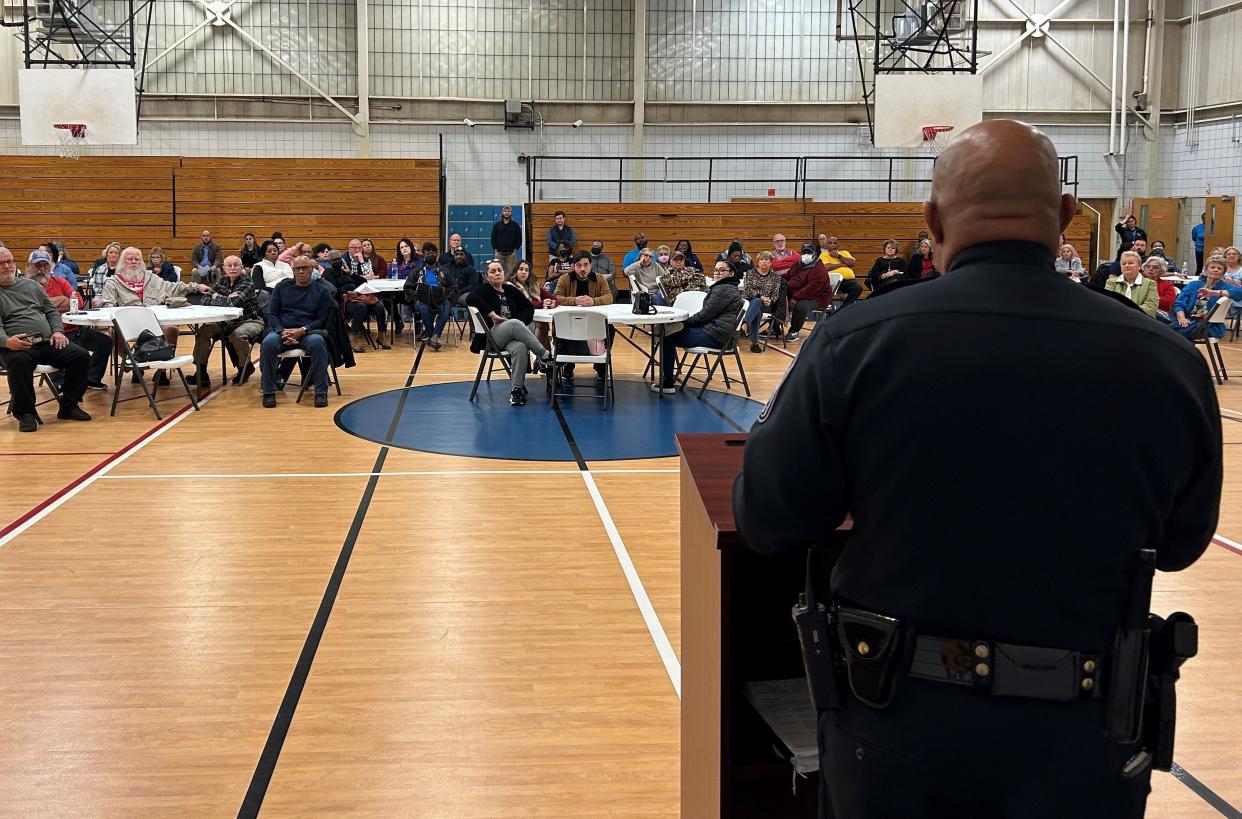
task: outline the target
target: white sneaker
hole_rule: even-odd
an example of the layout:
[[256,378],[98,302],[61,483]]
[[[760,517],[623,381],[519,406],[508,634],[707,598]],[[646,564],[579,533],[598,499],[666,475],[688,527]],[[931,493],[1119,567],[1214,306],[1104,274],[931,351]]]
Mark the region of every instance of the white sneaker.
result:
[[676,386],[664,387],[657,383],[653,383],[649,386],[652,392],[667,394],[676,394],[680,389]]

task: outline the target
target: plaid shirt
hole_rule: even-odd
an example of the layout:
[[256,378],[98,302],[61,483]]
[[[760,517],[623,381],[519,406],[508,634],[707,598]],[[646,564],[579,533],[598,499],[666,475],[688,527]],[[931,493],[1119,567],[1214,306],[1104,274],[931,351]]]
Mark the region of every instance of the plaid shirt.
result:
[[215,283],[212,291],[203,297],[203,304],[211,306],[238,307],[243,308],[243,319],[263,321],[265,320],[256,298],[256,291],[251,276],[243,272],[235,281],[223,274]]

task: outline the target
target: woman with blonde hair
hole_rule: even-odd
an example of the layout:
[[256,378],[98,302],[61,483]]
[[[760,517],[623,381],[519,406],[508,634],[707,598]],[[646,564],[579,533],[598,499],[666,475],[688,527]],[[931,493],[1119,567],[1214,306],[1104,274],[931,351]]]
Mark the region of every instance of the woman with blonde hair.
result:
[[113,242],[108,244],[101,252],[101,258],[91,272],[88,278],[89,285],[92,297],[92,307],[98,307],[102,302],[102,297],[105,281],[114,276],[121,256],[122,248],[119,242]]

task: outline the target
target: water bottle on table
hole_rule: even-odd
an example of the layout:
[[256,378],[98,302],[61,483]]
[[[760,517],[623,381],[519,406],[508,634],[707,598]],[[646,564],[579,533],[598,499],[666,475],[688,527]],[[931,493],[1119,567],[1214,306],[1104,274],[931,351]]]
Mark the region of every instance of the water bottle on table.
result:
[[75,292],[71,294],[69,302],[69,314],[76,314],[79,313],[80,303],[78,294]]

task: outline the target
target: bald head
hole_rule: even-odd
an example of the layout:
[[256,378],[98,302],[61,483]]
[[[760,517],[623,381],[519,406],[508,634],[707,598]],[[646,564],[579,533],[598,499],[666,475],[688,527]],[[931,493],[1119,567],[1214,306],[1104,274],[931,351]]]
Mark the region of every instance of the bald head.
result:
[[934,167],[931,197],[924,204],[924,214],[946,269],[958,251],[983,242],[1013,240],[1029,241],[1048,247],[1050,258],[1058,251],[1060,234],[1078,209],[1073,195],[1061,193],[1057,152],[1049,139],[1032,126],[1013,120],[990,120],[968,128],[939,156]]

